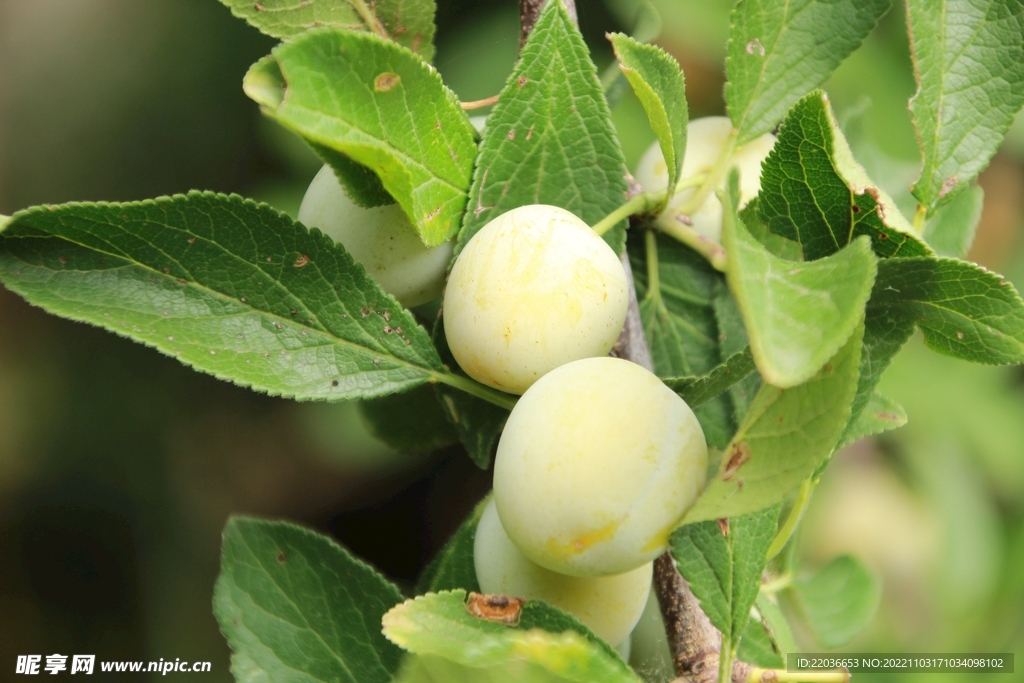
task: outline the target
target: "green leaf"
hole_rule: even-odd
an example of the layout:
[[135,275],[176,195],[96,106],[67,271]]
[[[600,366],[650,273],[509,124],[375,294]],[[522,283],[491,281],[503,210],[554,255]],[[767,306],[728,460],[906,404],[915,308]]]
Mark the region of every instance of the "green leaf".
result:
[[717,521],[706,521],[681,527],[672,533],[670,547],[679,569],[713,625],[736,646],[746,628],[751,608],[758,594],[761,582],[761,576],[767,561],[767,551],[777,531],[779,504],[759,511]]
[[723,393],[755,371],[756,367],[750,350],[749,348],[735,354],[703,376],[697,377],[687,377],[665,378],[664,383],[681,396],[692,409]]
[[354,161],[350,158],[325,146],[310,143],[310,145],[321,158],[332,167],[337,178],[344,188],[346,193],[356,205],[368,208],[392,204],[396,201],[384,187],[379,176],[371,169]]
[[746,229],[738,219],[735,207],[735,172],[723,198],[723,244],[728,255],[727,270],[729,286],[738,301],[750,339],[750,346],[759,371],[765,381],[782,388],[797,386],[808,380],[837,352],[864,318],[864,307],[870,295],[876,272],[876,259],[866,239],[857,239],[834,255],[811,262],[786,261],[771,254]]
[[71,204],[31,209],[18,213],[0,237],[0,278],[8,288],[53,314],[98,326],[153,347],[198,370],[270,394],[299,399],[335,400],[379,396],[447,377],[426,331],[393,298],[386,294],[339,245],[267,206],[233,196],[193,193],[137,203],[113,204]]
[[[722,362],[714,305],[717,284],[723,279],[701,256],[669,237],[650,232],[640,235],[631,235],[629,252],[638,296],[641,317],[651,352],[655,373],[660,377],[699,376],[710,372]],[[735,430],[728,396],[719,396],[694,409],[711,447],[724,448]]]
[[[301,34],[274,49],[271,55],[252,65],[243,82],[244,91],[262,107],[265,113],[301,136],[316,149],[329,149],[369,168],[379,176],[384,188],[405,209],[427,246],[436,246],[456,233],[465,206],[476,152],[473,127],[435,70],[406,49],[368,33],[331,29],[318,29]],[[344,176],[352,168],[334,165],[335,171]],[[327,154],[325,162],[337,161],[336,156]]]
[[845,555],[836,558],[809,579],[796,579],[788,592],[792,597],[820,644],[829,648],[839,647],[846,644],[867,625],[877,609],[881,596],[881,582],[859,561],[853,557]]
[[428,385],[422,385],[409,391],[360,402],[359,409],[368,430],[374,437],[397,450],[405,452],[427,453],[458,442],[458,434],[448,421],[434,389]]
[[[849,421],[839,443],[844,444],[853,443],[849,440],[860,427],[859,418],[872,398],[883,373],[897,354],[914,332],[914,322],[893,312],[871,306],[870,299],[866,310],[864,339],[861,352],[860,367],[857,391],[852,404]],[[823,461],[815,475],[820,475],[828,461]],[[877,278],[872,296],[876,295],[880,288]]]
[[668,171],[668,187],[676,187],[685,154],[688,119],[688,110],[685,92],[685,79],[677,61],[669,54],[657,46],[643,44],[621,33],[608,35],[622,70],[645,110],[650,124],[658,140]]
[[880,257],[929,256],[932,251],[913,234],[913,229],[899,211],[892,199],[874,183],[854,159],[823,92],[817,91],[800,100],[784,120],[775,146],[763,164],[759,200],[757,206],[759,218],[771,232],[799,243],[807,260],[815,260],[835,253],[861,235],[870,236],[874,250]]
[[751,618],[744,632],[737,651],[737,658],[760,668],[786,668],[785,660],[775,648],[766,625],[759,618]]
[[742,144],[770,131],[794,104],[809,91],[821,85],[843,60],[857,48],[889,7],[891,0],[832,0],[828,2],[809,0],[741,0],[732,12],[726,67],[727,73],[725,95],[733,125],[739,131],[738,144]]
[[[384,634],[393,642],[425,660],[427,671],[418,673],[417,677],[399,679],[407,681],[453,680],[498,683],[525,681],[540,683],[570,681],[580,683],[637,683],[637,679],[621,659],[606,645],[601,644],[571,617],[543,603],[531,600],[524,604],[518,628],[472,616],[466,608],[466,591],[433,593],[406,601],[383,616]],[[446,672],[447,678],[440,678],[435,666]],[[575,627],[565,628],[574,622]]]
[[221,571],[214,593],[214,612],[232,650],[232,671],[237,681],[308,681],[366,683],[388,683],[399,668],[400,650],[385,639],[380,630],[381,618],[403,597],[396,587],[328,538],[292,524],[236,517],[229,520],[224,532]]
[[417,582],[416,593],[420,594],[461,589],[468,591],[482,592],[477,581],[474,559],[474,549],[476,529],[483,512],[491,498],[489,494],[479,503],[437,554],[426,567]]
[[[723,278],[720,278],[716,283],[713,305],[715,320],[719,331],[720,349],[723,356],[731,356],[749,349],[749,340],[739,307]],[[735,431],[735,426],[742,422],[754,397],[760,388],[762,380],[758,372],[753,372],[729,389],[729,399],[732,404],[733,411],[732,430],[726,438],[730,439]]]
[[[444,385],[436,385],[436,389],[449,422],[453,425],[471,460],[482,469],[488,469],[499,438],[511,409],[503,408],[463,392]],[[438,316],[432,335],[434,344],[446,368],[453,369],[464,376],[451,353],[445,335],[442,317]]]
[[939,207],[925,225],[924,238],[938,255],[957,258],[964,258],[972,245],[981,216],[985,192],[977,185],[968,187],[966,191],[960,192]]
[[868,306],[869,312],[880,308],[885,314],[914,321],[925,335],[926,344],[935,351],[973,362],[989,364],[1014,364],[1024,362],[1024,303],[1011,283],[1000,276],[974,264],[950,258],[916,258],[884,261],[879,264],[878,281]]
[[851,421],[836,447],[838,450],[861,439],[901,427],[907,423],[907,416],[905,410],[896,402],[874,391],[865,407],[864,407],[856,418]]
[[910,104],[923,156],[922,174],[913,191],[920,203],[931,213],[943,199],[948,199],[966,187],[989,162],[1024,102],[1024,11],[1019,0],[909,0],[907,4],[908,18],[918,89]]
[[[588,49],[561,2],[548,2],[520,54],[519,60],[486,124],[465,218],[456,249],[457,253],[488,221],[520,205],[547,204],[565,208],[592,226],[626,201],[627,183],[624,157]],[[603,235],[617,253],[623,250],[626,220]]]
[[788,622],[778,605],[769,598],[765,593],[761,592],[757,597],[755,604],[760,615],[762,623],[767,630],[776,650],[784,660],[788,654],[800,651],[797,647]]
[[433,55],[434,16],[435,10],[434,0],[377,0],[373,3],[361,0],[220,0],[237,16],[266,34],[278,38],[288,38],[313,28],[324,26],[345,29],[360,29],[378,33],[395,41],[430,61]]
[[760,218],[758,211],[758,197],[754,197],[739,213],[740,220],[755,239],[759,242],[772,254],[782,259],[792,261],[804,261],[802,248],[799,243],[770,231]]
[[808,383],[786,390],[764,383],[754,399],[738,431],[723,454],[717,475],[709,481],[703,494],[686,515],[684,522],[689,523],[735,516],[762,509],[780,501],[812,474],[831,454],[849,419],[851,405],[858,383],[863,327],[858,327],[842,349]]

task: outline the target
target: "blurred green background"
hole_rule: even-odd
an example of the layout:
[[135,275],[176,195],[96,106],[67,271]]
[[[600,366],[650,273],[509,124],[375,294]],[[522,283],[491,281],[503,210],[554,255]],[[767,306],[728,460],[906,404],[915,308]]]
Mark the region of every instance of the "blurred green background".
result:
[[[50,317],[0,288],[0,681],[12,677],[17,654],[94,654],[104,660],[210,659],[213,673],[169,675],[229,682],[227,650],[209,610],[222,525],[231,512],[290,518],[328,532],[406,586],[489,485],[490,474],[476,469],[456,446],[428,454],[399,454],[373,439],[353,404],[300,404],[261,396],[193,372],[168,358],[100,330]],[[319,163],[296,139],[262,118],[239,87],[246,68],[274,44],[212,0],[0,0],[0,214],[30,205],[78,200],[132,200],[200,188],[255,197],[293,214]],[[816,493],[802,541],[808,571],[845,551],[859,555],[885,581],[882,606],[867,630],[845,649],[853,651],[1013,651],[1024,654],[1024,371],[973,366],[929,353],[916,337],[894,363],[881,389],[906,407],[911,423],[883,439],[859,443],[838,455]],[[905,103],[915,89],[900,2],[826,86],[859,158],[876,180],[903,203],[918,166],[916,142]],[[439,1],[437,67],[464,101],[497,93],[515,59],[518,38],[516,1]],[[666,25],[658,42],[678,58],[686,73],[691,117],[722,113],[723,60],[730,3],[720,0],[657,0]],[[1019,118],[1003,149],[980,179],[987,197],[973,258],[1024,286],[1024,119]],[[603,32],[630,29],[639,3],[633,0],[577,0],[582,28],[601,68],[611,60]],[[631,166],[654,138],[631,94],[616,108],[615,119]],[[928,681],[967,680],[965,676],[929,675]]]

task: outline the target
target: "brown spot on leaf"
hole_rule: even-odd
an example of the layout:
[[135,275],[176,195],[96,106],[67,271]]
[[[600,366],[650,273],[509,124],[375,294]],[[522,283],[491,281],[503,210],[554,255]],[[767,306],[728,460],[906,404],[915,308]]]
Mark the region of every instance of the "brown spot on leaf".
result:
[[482,594],[470,591],[466,607],[468,612],[472,615],[486,620],[511,626],[517,626],[521,616],[524,600],[520,598],[500,595]]
[[721,518],[717,520],[720,531],[723,537],[728,537],[730,532],[729,518]]
[[751,459],[750,447],[744,442],[739,442],[731,445],[723,475],[724,481],[731,481],[739,469]]
[[263,11],[263,5],[260,3],[255,3],[253,8],[257,11]]
[[285,563],[286,559],[286,555],[283,551],[279,551],[276,557],[277,562],[281,563]]
[[388,92],[400,83],[401,78],[397,74],[386,72],[377,76],[374,82],[374,89],[378,92]]
[[422,39],[421,34],[417,34],[413,39],[411,45],[411,49],[414,53],[418,53]]
[[510,129],[507,135],[508,140],[514,140],[516,136],[516,133],[514,129]]
[[851,208],[852,212],[855,213],[859,213],[861,210],[860,206],[854,205]]
[[876,417],[881,420],[886,421],[896,422],[900,421],[900,416],[895,414],[889,413],[883,411],[876,414]]
[[58,258],[58,262],[62,265],[67,265],[68,261],[67,257],[63,256],[64,255],[59,255]]
[[300,254],[294,263],[294,267],[300,268],[304,267],[310,262],[310,258],[304,254]]
[[517,82],[518,86],[522,87],[523,86],[528,82],[528,78],[524,76],[520,76],[519,78],[518,76]]
[[959,183],[959,179],[955,174],[946,179],[943,183],[940,189],[939,194],[939,198],[942,198],[955,188],[955,186]]

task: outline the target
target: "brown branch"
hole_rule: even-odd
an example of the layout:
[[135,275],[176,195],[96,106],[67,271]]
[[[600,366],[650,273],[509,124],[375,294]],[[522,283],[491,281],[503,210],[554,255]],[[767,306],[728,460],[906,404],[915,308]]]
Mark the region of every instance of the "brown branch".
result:
[[[520,49],[524,45],[538,18],[544,5],[549,0],[519,0],[521,33],[520,36]],[[578,25],[577,11],[575,5],[575,0],[562,0],[567,10],[572,21]]]

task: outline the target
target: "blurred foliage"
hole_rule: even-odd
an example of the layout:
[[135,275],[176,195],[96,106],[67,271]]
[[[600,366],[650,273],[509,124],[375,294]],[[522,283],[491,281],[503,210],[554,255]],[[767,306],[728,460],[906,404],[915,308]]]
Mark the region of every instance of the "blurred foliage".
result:
[[[455,448],[428,455],[398,453],[372,439],[355,405],[299,404],[261,396],[192,372],[170,359],[98,330],[51,318],[0,289],[0,662],[24,653],[95,653],[100,658],[213,660],[211,680],[228,681],[227,650],[209,610],[222,526],[231,511],[288,518],[325,529],[408,588],[419,570],[488,488],[490,478]],[[1,215],[35,203],[77,200],[128,200],[201,188],[253,196],[294,215],[306,186],[321,164],[300,141],[263,118],[241,91],[241,75],[274,44],[212,0],[0,0],[0,208]],[[838,454],[815,495],[800,546],[808,574],[844,552],[856,554],[884,579],[882,607],[865,632],[843,649],[851,651],[1024,651],[1024,374],[1021,369],[973,366],[930,353],[916,337],[892,365],[880,390],[906,407],[910,424],[879,441],[861,442]],[[920,160],[906,102],[914,90],[901,4],[897,2],[878,28],[825,86],[860,162],[905,209]],[[462,99],[482,99],[499,92],[514,62],[518,41],[516,2],[439,1],[436,66]],[[691,117],[722,113],[723,61],[730,3],[726,0],[655,0],[665,19],[660,42],[685,69]],[[987,199],[972,257],[1024,286],[1020,232],[1024,218],[1024,117],[1019,117],[1002,151],[980,178]],[[602,69],[612,59],[603,32],[631,28],[640,0],[578,0],[581,25]],[[613,113],[630,168],[654,139],[638,100],[629,92]],[[798,633],[803,648],[820,648],[807,633]],[[961,681],[968,677],[929,675],[928,681]]]

